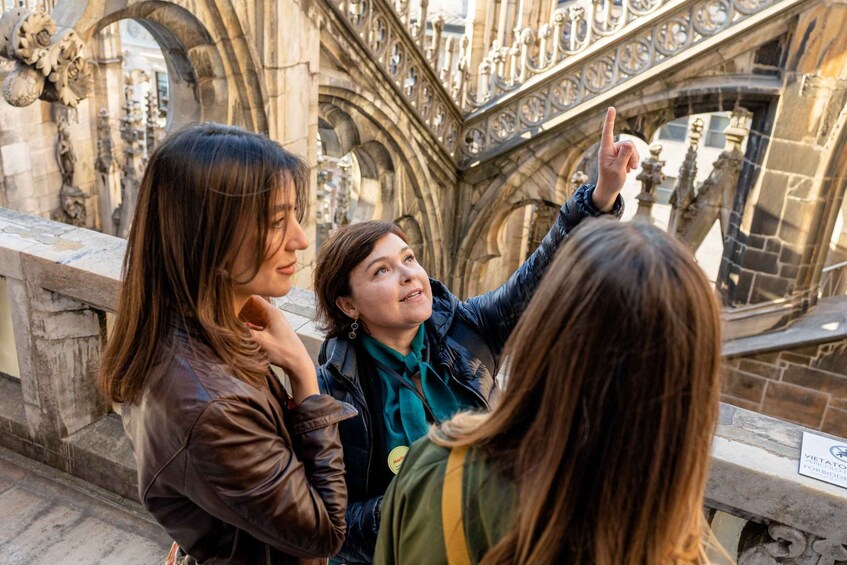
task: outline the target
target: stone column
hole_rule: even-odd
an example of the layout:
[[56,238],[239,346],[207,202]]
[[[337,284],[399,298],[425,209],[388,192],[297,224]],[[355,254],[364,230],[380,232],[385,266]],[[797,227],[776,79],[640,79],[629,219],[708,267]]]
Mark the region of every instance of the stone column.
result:
[[764,330],[781,326],[805,312],[816,299],[812,283],[825,255],[826,237],[834,219],[831,201],[837,191],[827,194],[829,187],[842,184],[826,177],[828,163],[843,147],[830,147],[830,137],[837,118],[844,106],[847,86],[847,67],[843,55],[847,48],[847,35],[843,31],[847,21],[847,4],[821,4],[809,8],[801,14],[790,45],[784,78],[783,94],[769,115],[755,118],[749,141],[755,150],[758,145],[764,149],[762,166],[752,164],[754,179],[750,193],[737,198],[734,215],[743,209],[743,216],[728,231],[718,288],[729,306],[790,301],[785,315]]
[[94,166],[97,176],[97,182],[100,205],[102,232],[110,234],[115,234],[117,230],[112,218],[113,213],[120,203],[121,191],[119,168],[115,155],[114,141],[111,132],[110,115],[104,107],[100,112],[97,119],[97,155]]
[[65,460],[61,440],[97,420],[106,413],[106,407],[96,389],[95,376],[100,357],[100,350],[105,330],[105,316],[82,303],[46,290],[37,285],[9,277],[7,284],[17,352],[20,368],[24,410],[28,430],[37,451],[42,449],[46,462],[63,468]]
[[[303,221],[303,226],[309,238],[309,249],[299,253],[300,262],[293,282],[296,287],[310,288],[317,245],[316,207],[318,118],[318,97],[320,62],[320,40],[319,9],[311,0],[271,0],[265,4],[264,30],[257,34],[261,47],[267,92],[269,128],[269,135],[282,144],[285,149],[306,159],[312,168],[309,210]],[[281,25],[286,33],[280,33]]]
[[467,23],[465,33],[469,39],[469,67],[472,88],[476,88],[476,75],[491,46],[491,40],[495,37],[494,33],[496,4],[494,0],[470,0],[468,6]]
[[93,102],[90,106],[91,111],[90,118],[94,120],[101,109],[105,108],[111,116],[119,115],[123,104],[124,83],[122,45],[119,30],[118,22],[105,27],[89,42],[93,49],[93,62],[98,70],[94,73]]

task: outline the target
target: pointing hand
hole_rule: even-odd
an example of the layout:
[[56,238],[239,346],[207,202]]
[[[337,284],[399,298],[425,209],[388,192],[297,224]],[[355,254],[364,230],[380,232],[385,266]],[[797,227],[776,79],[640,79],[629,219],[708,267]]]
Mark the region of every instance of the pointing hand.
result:
[[614,125],[616,114],[615,107],[609,107],[607,111],[598,152],[598,182],[593,194],[593,203],[600,210],[607,211],[611,209],[626,180],[627,174],[638,167],[640,158],[634,144],[630,141],[614,142]]

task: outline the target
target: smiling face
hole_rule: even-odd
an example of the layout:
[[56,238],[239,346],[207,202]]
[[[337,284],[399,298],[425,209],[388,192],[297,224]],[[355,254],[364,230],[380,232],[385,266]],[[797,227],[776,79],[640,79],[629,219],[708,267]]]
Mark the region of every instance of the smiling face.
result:
[[363,323],[373,337],[390,345],[398,335],[416,331],[419,326],[432,315],[432,291],[427,273],[417,261],[411,248],[397,235],[390,233],[378,240],[371,253],[351,271],[349,279],[351,296],[338,298],[337,305],[350,317]]
[[308,248],[308,238],[297,220],[294,190],[290,183],[286,183],[285,189],[280,190],[271,211],[270,232],[267,237],[265,257],[254,277],[250,277],[254,270],[253,260],[255,256],[256,236],[247,238],[236,254],[232,267],[235,309],[238,313],[242,306],[250,296],[254,294],[267,297],[278,297],[287,294],[291,287],[291,277],[296,271],[296,252]]

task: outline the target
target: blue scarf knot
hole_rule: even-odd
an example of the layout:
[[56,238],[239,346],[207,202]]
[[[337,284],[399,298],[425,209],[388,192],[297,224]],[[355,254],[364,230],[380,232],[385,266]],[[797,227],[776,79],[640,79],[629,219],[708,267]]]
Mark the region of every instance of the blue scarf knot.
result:
[[412,342],[410,353],[405,356],[368,335],[362,335],[362,345],[376,363],[376,371],[381,383],[387,446],[389,452],[397,446],[408,446],[428,433],[427,410],[412,377],[419,375],[424,398],[437,423],[447,420],[460,410],[471,407],[472,403],[463,398],[453,378],[441,376],[425,359],[426,345],[424,325],[422,324]]

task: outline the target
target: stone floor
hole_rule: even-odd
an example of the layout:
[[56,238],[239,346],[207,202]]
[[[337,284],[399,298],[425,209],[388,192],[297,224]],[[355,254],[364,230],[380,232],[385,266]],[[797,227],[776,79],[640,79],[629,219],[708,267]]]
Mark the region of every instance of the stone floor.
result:
[[10,451],[0,448],[0,565],[57,564],[61,565],[128,564],[163,564],[170,542],[161,529],[146,516],[137,504],[118,500],[112,495],[67,475],[24,458]]

